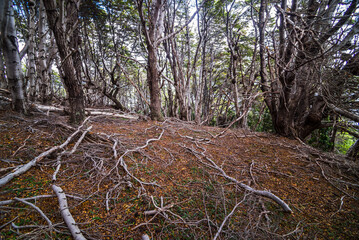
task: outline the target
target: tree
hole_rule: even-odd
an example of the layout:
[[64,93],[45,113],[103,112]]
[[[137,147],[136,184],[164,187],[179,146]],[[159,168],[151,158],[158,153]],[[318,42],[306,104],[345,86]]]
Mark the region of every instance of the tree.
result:
[[[79,22],[78,15],[79,1],[72,0],[60,1],[58,6],[55,0],[50,0],[48,1],[43,1],[46,10],[49,27],[53,32],[60,57],[62,61],[61,66],[64,73],[64,79],[63,79],[66,90],[68,94],[68,98],[70,110],[70,122],[75,123],[81,123],[85,116],[84,105],[84,98],[81,79],[81,73],[80,60],[78,54],[78,47],[79,41],[78,28]],[[69,38],[70,43],[67,42]]]
[[14,10],[12,5],[12,1],[8,0],[0,0],[0,7],[0,46],[2,50],[5,61],[8,86],[10,89],[12,97],[12,106],[15,111],[26,114],[27,110],[25,106],[25,100],[23,88],[23,78],[22,74],[20,57],[17,38],[14,15]]
[[279,18],[279,27],[272,33],[273,39],[268,38],[265,33],[271,20],[269,6],[266,0],[261,0],[258,25],[260,36],[260,44],[261,82],[262,90],[265,94],[265,100],[271,114],[274,127],[279,134],[290,137],[306,138],[310,133],[321,126],[322,121],[328,114],[328,97],[324,90],[328,85],[323,77],[325,72],[332,68],[337,61],[334,57],[345,53],[344,46],[349,43],[358,30],[358,21],[354,19],[353,13],[357,10],[358,0],[352,1],[348,4],[340,1],[324,1],[318,2],[314,0],[304,2],[293,0],[291,6],[287,6],[287,0],[281,0],[281,6],[273,5],[277,10]]
[[163,120],[163,116],[161,112],[160,86],[159,84],[160,78],[158,66],[158,47],[160,43],[160,39],[164,31],[164,17],[166,0],[153,0],[148,7],[146,16],[143,9],[143,0],[137,0],[138,9],[141,23],[141,27],[145,40],[147,51],[147,80],[150,92],[150,102],[151,120]]

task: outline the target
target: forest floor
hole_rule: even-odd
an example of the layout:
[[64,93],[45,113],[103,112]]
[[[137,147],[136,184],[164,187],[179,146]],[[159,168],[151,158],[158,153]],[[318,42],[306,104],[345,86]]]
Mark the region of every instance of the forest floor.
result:
[[[200,126],[169,118],[164,122],[137,120],[102,115],[91,117],[82,129],[92,126],[90,131],[77,147],[76,152],[68,154],[75,145],[81,134],[77,135],[68,146],[45,157],[28,171],[15,178],[0,188],[0,239],[72,239],[60,213],[58,200],[52,189],[53,183],[61,187],[68,196],[69,209],[86,239],[140,239],[144,233],[152,239],[359,239],[359,165],[340,156],[323,153],[300,142],[270,134],[252,132],[239,129],[230,129],[224,132],[223,128]],[[0,179],[12,172],[20,165],[30,161],[53,146],[59,146],[78,128],[66,125],[67,117],[55,113],[39,114],[24,118],[11,112],[2,111],[0,115]],[[287,203],[293,212],[285,213],[280,206],[271,200],[246,191],[229,179],[224,177],[223,173],[254,189],[270,191]],[[52,195],[35,200],[26,200],[37,206],[51,220],[53,227],[31,206],[17,200],[9,204],[3,201],[18,198],[23,199],[42,195]],[[54,182],[53,176],[59,161],[61,165]]]

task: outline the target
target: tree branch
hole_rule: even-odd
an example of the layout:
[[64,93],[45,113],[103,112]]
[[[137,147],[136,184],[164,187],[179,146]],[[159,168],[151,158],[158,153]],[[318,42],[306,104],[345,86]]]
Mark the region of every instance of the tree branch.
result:
[[52,185],[52,188],[58,198],[61,214],[72,235],[75,240],[86,240],[86,238],[82,235],[81,231],[77,225],[70,212],[69,209],[67,202],[66,196],[63,190],[59,187],[55,185]]

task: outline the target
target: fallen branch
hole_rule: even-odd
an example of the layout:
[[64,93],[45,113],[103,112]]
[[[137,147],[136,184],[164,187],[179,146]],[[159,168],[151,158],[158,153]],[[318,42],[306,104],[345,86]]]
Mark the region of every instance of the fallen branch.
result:
[[[23,198],[21,199],[27,201],[36,200],[34,201],[44,198],[51,198],[57,196],[55,195],[40,195],[31,197]],[[8,205],[16,202],[16,200],[15,199],[12,199],[8,200],[0,201],[0,206]],[[71,198],[79,200],[83,200],[83,198],[71,195],[66,194],[66,196]]]
[[86,118],[82,125],[78,127],[78,129],[70,136],[68,138],[64,143],[58,146],[55,146],[48,150],[42,153],[26,164],[22,166],[14,172],[11,173],[0,179],[0,187],[11,181],[14,178],[24,173],[34,166],[44,158],[59,149],[61,149],[68,145],[73,138],[78,134],[83,126],[89,118],[90,117]]
[[55,185],[52,185],[52,188],[58,198],[60,210],[62,216],[74,239],[77,240],[86,240],[86,239],[82,234],[70,212],[69,209],[67,202],[66,196],[63,190],[59,187]]
[[61,157],[64,155],[70,155],[74,153],[79,145],[85,137],[85,136],[92,128],[92,126],[90,126],[83,132],[81,136],[76,143],[73,148],[70,152],[64,152],[58,156],[57,161],[57,166],[55,172],[54,172],[52,180],[53,182],[56,181],[56,177],[58,172],[59,172],[61,165]]
[[207,166],[217,170],[218,171],[222,174],[222,176],[231,181],[235,183],[242,188],[257,195],[265,197],[271,199],[281,206],[285,212],[287,212],[291,213],[292,211],[290,207],[281,199],[279,197],[268,191],[260,190],[253,189],[253,188],[245,184],[240,182],[236,179],[232,177],[227,175],[225,171],[221,168],[212,160],[206,156],[205,156],[203,152],[198,152],[193,149],[186,147],[184,148],[188,149],[192,154],[196,155],[194,156],[200,155],[210,163],[211,164],[204,164]]
[[[85,108],[85,111],[89,113],[91,114],[89,115],[102,115],[118,117],[129,119],[138,119],[138,117],[136,116],[125,114],[120,114],[116,113],[106,112],[106,110],[93,109],[89,108]],[[60,108],[58,107],[41,105],[37,104],[36,107],[38,109],[44,111],[60,112],[64,112],[64,108]]]
[[[128,169],[127,165],[124,159],[124,157],[128,154],[132,152],[136,152],[147,147],[149,143],[154,141],[158,141],[161,139],[164,132],[164,130],[163,129],[159,137],[150,139],[147,140],[145,145],[138,147],[133,149],[127,150],[119,157],[115,165],[109,172],[107,175],[107,176],[113,171],[118,168],[118,165],[120,165],[123,169],[129,176],[135,180],[140,184],[142,189],[144,190],[144,186],[142,185],[152,185],[159,186],[159,185],[153,182],[151,183],[144,182],[139,179],[132,174]],[[115,139],[113,148],[115,159],[117,155],[116,145],[117,147],[118,141],[116,140]]]
[[227,221],[234,213],[237,208],[242,203],[243,203],[246,198],[246,195],[241,201],[236,204],[232,210],[224,219],[221,225],[213,239],[214,240],[216,240],[219,236],[224,226],[224,225]]
[[46,220],[48,224],[51,229],[53,228],[53,225],[50,219],[44,214],[42,210],[35,205],[22,199],[15,197],[14,199],[17,201],[21,202],[27,205],[32,207],[33,208]]

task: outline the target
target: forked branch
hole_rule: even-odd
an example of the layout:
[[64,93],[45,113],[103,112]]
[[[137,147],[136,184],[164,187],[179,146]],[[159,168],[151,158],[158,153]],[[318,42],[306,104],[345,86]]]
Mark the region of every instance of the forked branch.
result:
[[260,190],[253,189],[253,188],[245,184],[240,182],[236,179],[230,176],[220,167],[212,160],[206,156],[203,152],[199,152],[191,148],[185,147],[187,149],[194,155],[200,159],[199,155],[209,163],[205,163],[205,165],[216,170],[220,172],[223,177],[235,183],[242,188],[248,191],[257,195],[265,197],[271,199],[281,206],[285,212],[287,212],[291,213],[292,211],[290,207],[281,199],[279,197],[268,191]]

